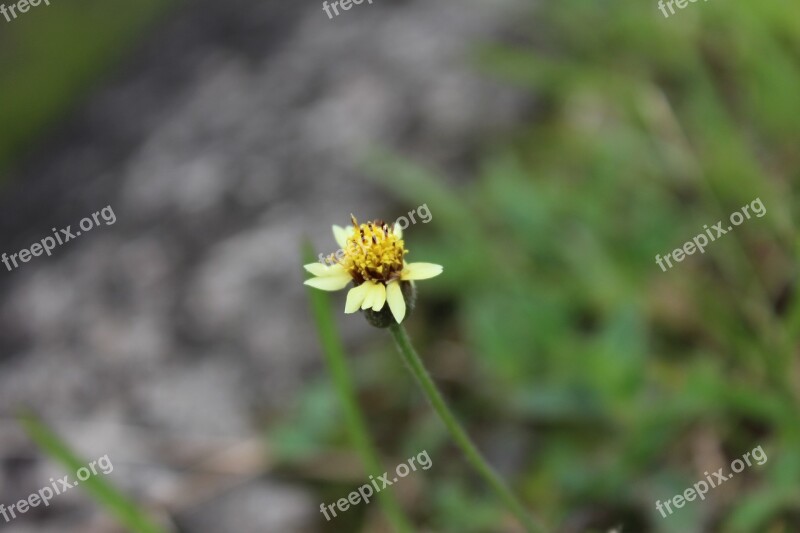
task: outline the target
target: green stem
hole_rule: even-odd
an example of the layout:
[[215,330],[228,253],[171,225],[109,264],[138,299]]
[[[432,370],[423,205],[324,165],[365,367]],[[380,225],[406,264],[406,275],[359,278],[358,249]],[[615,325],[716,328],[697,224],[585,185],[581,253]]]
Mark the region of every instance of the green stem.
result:
[[485,479],[501,499],[518,518],[528,532],[538,532],[545,531],[545,527],[532,517],[490,465],[486,461],[452,413],[415,350],[405,329],[401,325],[394,323],[389,328],[397,344],[399,350],[407,366],[421,386],[431,404],[446,426],[454,439],[472,465]]

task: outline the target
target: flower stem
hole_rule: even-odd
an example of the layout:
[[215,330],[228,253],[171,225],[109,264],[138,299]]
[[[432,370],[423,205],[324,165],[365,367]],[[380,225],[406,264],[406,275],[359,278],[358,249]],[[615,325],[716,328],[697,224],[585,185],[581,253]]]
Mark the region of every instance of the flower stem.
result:
[[393,336],[406,365],[417,380],[435,410],[470,463],[483,477],[524,526],[527,532],[542,532],[546,529],[532,517],[490,465],[486,461],[452,413],[415,350],[407,333],[402,325],[394,323],[389,328]]

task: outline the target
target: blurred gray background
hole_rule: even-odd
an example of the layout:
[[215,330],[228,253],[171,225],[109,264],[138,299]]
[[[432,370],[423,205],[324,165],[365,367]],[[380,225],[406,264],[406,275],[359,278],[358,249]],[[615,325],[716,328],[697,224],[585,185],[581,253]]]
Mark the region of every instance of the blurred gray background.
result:
[[[32,408],[89,459],[108,454],[115,467],[111,480],[181,532],[311,532],[319,519],[317,498],[293,481],[274,475],[260,435],[267,421],[294,402],[299,386],[322,369],[317,339],[310,332],[299,255],[300,240],[309,235],[320,253],[334,251],[329,225],[346,223],[351,212],[364,217],[397,217],[413,207],[396,203],[366,178],[361,161],[374,148],[387,148],[445,169],[455,182],[465,179],[477,145],[515,125],[531,106],[527,97],[477,74],[469,59],[475,44],[506,37],[519,7],[512,1],[417,0],[365,3],[330,21],[317,2],[235,0],[228,2],[194,1],[170,7],[96,80],[47,124],[46,133],[24,147],[5,172],[0,207],[2,252],[13,253],[110,204],[118,222],[99,227],[12,272],[0,270],[0,502],[9,504],[27,496],[62,471],[31,444],[13,418],[21,408]],[[0,528],[10,532],[107,532],[119,530],[80,490],[74,490]],[[341,321],[347,342],[376,335],[360,320]],[[37,31],[35,18],[66,16],[68,8],[54,2],[47,12],[30,12],[22,23]],[[14,49],[3,58],[19,57]]]

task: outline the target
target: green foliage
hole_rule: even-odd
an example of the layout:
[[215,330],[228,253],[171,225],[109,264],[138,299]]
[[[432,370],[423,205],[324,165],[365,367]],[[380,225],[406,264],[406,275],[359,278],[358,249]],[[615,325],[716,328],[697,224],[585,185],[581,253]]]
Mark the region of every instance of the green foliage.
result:
[[[517,482],[525,485],[531,506],[548,510],[548,522],[562,525],[581,512],[593,517],[592,528],[641,523],[641,532],[796,530],[800,481],[800,429],[798,425],[797,299],[794,294],[797,260],[796,209],[800,135],[800,5],[783,1],[695,3],[665,20],[650,2],[567,0],[547,3],[536,11],[535,36],[529,46],[487,46],[478,53],[479,68],[532,91],[537,101],[537,119],[507,143],[490,148],[477,178],[455,190],[432,172],[384,155],[370,162],[381,182],[408,206],[426,202],[434,215],[432,223],[408,231],[416,257],[445,265],[445,275],[421,287],[420,306],[429,301],[447,302],[453,313],[418,321],[431,335],[455,329],[469,354],[461,362],[476,369],[463,378],[461,403],[480,393],[489,428],[514,421],[528,451]],[[653,506],[703,478],[702,470],[723,467],[760,444],[769,453],[768,463],[747,469],[712,499],[690,504],[664,520]],[[703,231],[759,196],[767,208],[766,216],[749,220],[664,273],[654,261]],[[443,531],[459,531],[446,505],[440,502],[436,521]],[[719,451],[714,460],[698,455],[705,445]]]
[[491,531],[503,518],[496,505],[489,502],[489,498],[479,498],[465,490],[465,488],[452,480],[443,479],[436,483],[433,495],[434,504],[440,511],[434,522],[433,527],[435,531],[457,531],[465,533],[477,533]]
[[335,390],[328,381],[312,383],[306,387],[297,407],[292,412],[291,420],[277,424],[270,428],[268,436],[272,451],[279,461],[292,462],[313,456],[324,452],[326,443],[336,440],[341,432],[341,415]]

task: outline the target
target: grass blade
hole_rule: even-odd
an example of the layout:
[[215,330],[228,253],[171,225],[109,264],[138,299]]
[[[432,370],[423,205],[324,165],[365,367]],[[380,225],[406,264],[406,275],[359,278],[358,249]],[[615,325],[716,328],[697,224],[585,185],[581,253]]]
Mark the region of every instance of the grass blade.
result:
[[[93,475],[86,480],[80,482],[80,486],[99,504],[105,508],[125,528],[135,533],[165,533],[166,529],[159,526],[140,508],[99,475]],[[78,469],[87,465],[88,461],[83,460],[56,434],[35,416],[26,413],[20,420],[21,424],[32,440],[49,456],[60,463],[70,472],[74,474]]]

